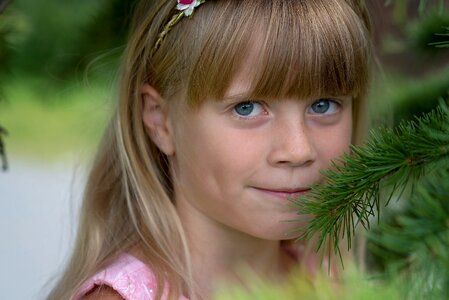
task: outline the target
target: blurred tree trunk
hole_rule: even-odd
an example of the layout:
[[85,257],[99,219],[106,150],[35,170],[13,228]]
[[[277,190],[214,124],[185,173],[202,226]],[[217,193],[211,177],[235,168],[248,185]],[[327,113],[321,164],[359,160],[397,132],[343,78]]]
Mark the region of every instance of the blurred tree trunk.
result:
[[[3,136],[7,134],[7,132],[0,124],[0,152],[1,166],[2,170],[6,170],[8,165],[7,164],[6,154],[5,149],[5,145],[3,140]],[[0,13],[2,13],[10,2],[10,0],[0,0]]]
[[8,4],[9,4],[10,0],[0,0],[0,13],[4,11]]

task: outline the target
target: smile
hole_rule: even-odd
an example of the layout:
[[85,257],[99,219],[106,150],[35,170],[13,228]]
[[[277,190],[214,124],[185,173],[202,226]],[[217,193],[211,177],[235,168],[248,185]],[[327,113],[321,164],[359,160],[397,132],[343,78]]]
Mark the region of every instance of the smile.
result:
[[254,189],[263,193],[269,195],[284,199],[297,198],[303,196],[309,191],[310,191],[310,188],[281,188],[277,189],[253,187]]

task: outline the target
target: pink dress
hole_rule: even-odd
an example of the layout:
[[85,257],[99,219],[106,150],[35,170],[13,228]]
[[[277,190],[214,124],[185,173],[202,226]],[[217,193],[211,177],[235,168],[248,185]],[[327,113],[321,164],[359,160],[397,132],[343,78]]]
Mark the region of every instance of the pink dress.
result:
[[[77,292],[73,300],[78,300],[90,292],[97,286],[105,285],[110,287],[122,296],[126,300],[151,300],[155,298],[156,290],[156,280],[150,268],[135,257],[125,253],[120,256],[110,265],[97,273],[85,282]],[[283,249],[287,254],[297,261],[298,261],[298,253],[296,248],[291,246],[284,246]],[[166,300],[167,292],[167,287],[166,287],[162,298]],[[189,300],[185,297],[181,297],[180,300]]]
[[[126,300],[151,300],[155,298],[156,292],[156,280],[152,272],[147,265],[133,256],[125,253],[120,256],[110,265],[96,274],[84,283],[75,295],[74,299],[77,300],[89,293],[94,287],[104,285],[111,287]],[[167,291],[165,291],[163,299],[166,298]],[[180,300],[188,300],[184,297],[181,297]]]

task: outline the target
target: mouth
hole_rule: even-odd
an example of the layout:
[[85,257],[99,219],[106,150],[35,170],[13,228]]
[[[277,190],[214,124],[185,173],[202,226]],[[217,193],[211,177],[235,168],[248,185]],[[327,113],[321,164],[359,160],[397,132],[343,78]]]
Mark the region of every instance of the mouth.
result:
[[305,195],[309,190],[310,192],[310,188],[268,188],[252,187],[256,190],[268,195],[274,196],[278,198],[287,199],[291,199],[298,198]]

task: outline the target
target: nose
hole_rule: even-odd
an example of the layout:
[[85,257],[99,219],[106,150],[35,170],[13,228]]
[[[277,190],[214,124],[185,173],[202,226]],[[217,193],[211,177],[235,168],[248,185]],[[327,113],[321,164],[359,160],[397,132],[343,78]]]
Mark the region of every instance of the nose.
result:
[[308,126],[296,118],[293,120],[286,121],[278,125],[274,134],[273,142],[270,154],[268,158],[270,164],[279,167],[294,167],[307,166],[313,163],[316,159],[317,154],[313,142],[313,137],[307,127]]

